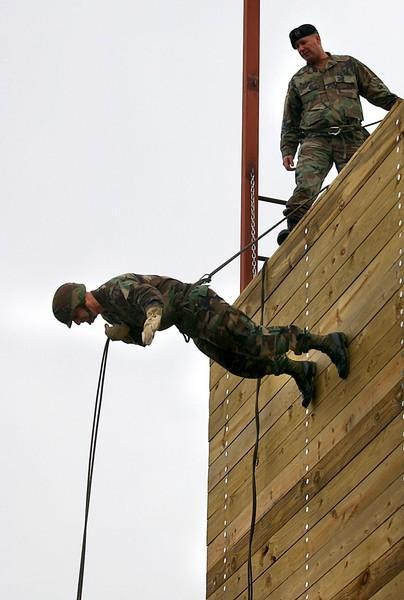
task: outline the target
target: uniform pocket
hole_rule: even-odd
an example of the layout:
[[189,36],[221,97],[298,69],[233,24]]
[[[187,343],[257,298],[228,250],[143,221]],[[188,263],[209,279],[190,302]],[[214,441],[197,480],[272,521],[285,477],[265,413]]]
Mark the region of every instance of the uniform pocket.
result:
[[349,98],[357,98],[358,94],[357,84],[356,79],[354,75],[341,75],[336,77],[336,88],[338,93]]
[[302,118],[301,127],[308,128],[313,126],[318,125],[322,122],[324,123],[325,119],[325,112],[326,108],[323,104],[319,104],[305,111],[305,112]]

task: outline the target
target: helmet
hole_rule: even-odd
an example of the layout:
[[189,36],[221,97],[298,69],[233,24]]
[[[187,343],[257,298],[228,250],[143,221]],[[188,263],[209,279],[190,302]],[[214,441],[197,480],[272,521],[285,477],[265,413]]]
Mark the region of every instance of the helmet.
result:
[[52,306],[54,316],[61,322],[66,324],[70,328],[72,323],[74,310],[80,306],[84,306],[85,300],[86,288],[84,284],[74,283],[65,283],[57,289],[54,295]]

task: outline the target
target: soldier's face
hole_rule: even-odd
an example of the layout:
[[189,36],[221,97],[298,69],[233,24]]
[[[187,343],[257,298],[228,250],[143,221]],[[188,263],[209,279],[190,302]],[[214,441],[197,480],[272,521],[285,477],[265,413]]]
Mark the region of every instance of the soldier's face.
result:
[[318,34],[311,34],[313,35],[306,36],[300,39],[296,43],[296,48],[302,57],[306,62],[310,64],[315,63],[322,56],[323,52],[320,38]]
[[73,322],[78,325],[85,323],[92,324],[96,317],[88,308],[82,307],[77,307],[74,312],[73,315]]

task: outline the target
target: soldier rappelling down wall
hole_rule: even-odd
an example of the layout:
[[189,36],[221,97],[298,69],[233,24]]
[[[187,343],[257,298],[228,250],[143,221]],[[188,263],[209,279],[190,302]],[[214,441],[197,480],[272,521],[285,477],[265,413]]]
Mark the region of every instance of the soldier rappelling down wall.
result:
[[105,333],[109,339],[142,346],[151,345],[156,331],[163,330],[175,325],[186,338],[191,338],[203,353],[237,376],[251,378],[258,378],[267,375],[287,374],[293,377],[303,397],[303,406],[308,406],[314,396],[315,363],[308,361],[295,361],[286,356],[288,349],[299,355],[314,348],[328,355],[336,367],[341,378],[347,378],[349,371],[349,361],[346,336],[342,333],[333,333],[323,336],[304,331],[295,326],[264,327],[256,325],[246,314],[228,304],[206,285],[188,284],[172,278],[153,275],[140,275],[129,273],[114,278],[89,293],[84,284],[66,283],[59,287],[53,298],[53,311],[56,318],[70,328],[72,323],[92,323],[99,314],[111,325],[105,325]]

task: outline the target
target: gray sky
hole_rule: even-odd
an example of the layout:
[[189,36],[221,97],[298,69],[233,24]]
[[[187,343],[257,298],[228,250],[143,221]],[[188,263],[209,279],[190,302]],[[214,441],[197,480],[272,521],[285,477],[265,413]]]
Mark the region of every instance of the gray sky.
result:
[[[169,275],[193,282],[239,249],[242,27],[242,0],[114,1],[4,0],[0,3],[1,127],[1,237],[2,307],[0,458],[2,489],[0,505],[0,596],[12,600],[71,600],[76,592],[84,508],[87,459],[96,386],[104,339],[102,321],[68,331],[51,316],[53,290],[64,281],[84,281],[90,290],[115,275],[129,271]],[[175,330],[158,334],[150,349],[111,344],[93,485],[84,592],[85,600],[200,600],[204,599],[208,407],[208,361]],[[402,2],[391,0],[386,8],[374,1],[340,2],[333,6],[315,1],[292,1],[285,5],[262,1],[260,193],[287,198],[293,187],[293,176],[282,170],[278,146],[283,100],[289,78],[303,63],[289,45],[288,31],[303,22],[316,23],[328,51],[356,56],[376,72],[394,92],[402,95]],[[212,287],[232,302],[238,295],[239,262],[215,277]],[[260,231],[280,218],[280,209],[265,205],[260,212]],[[365,123],[383,117],[385,112],[365,103]],[[261,246],[260,253],[270,255],[275,249],[276,231]]]

